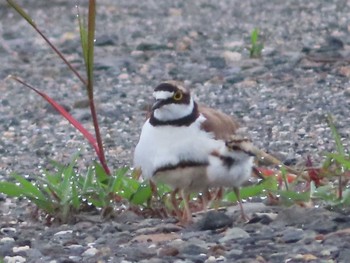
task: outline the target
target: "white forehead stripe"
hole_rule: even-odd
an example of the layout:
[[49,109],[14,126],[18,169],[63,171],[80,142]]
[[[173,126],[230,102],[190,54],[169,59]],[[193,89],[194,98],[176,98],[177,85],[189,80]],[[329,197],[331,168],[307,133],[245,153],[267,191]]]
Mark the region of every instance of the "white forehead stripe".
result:
[[154,92],[153,93],[153,97],[157,100],[166,99],[171,98],[174,94],[174,92],[164,91],[156,91]]

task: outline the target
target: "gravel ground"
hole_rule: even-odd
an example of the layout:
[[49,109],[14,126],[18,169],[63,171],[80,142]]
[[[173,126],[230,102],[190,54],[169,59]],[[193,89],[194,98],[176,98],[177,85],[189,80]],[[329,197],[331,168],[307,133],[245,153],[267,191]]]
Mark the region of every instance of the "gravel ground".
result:
[[[95,95],[109,164],[112,169],[131,164],[132,155],[151,97],[151,90],[163,80],[176,79],[185,81],[200,102],[220,109],[229,114],[237,116],[258,146],[291,164],[302,163],[309,153],[319,164],[325,151],[333,151],[335,146],[324,116],[329,113],[333,115],[345,145],[349,145],[350,103],[350,51],[350,4],[347,0],[292,1],[235,0],[213,1],[207,0],[185,1],[170,1],[102,0],[98,2],[96,45]],[[0,199],[0,255],[8,262],[287,262],[346,262],[350,255],[349,216],[321,209],[267,207],[262,204],[246,203],[253,220],[250,224],[239,223],[228,209],[229,219],[222,214],[198,215],[199,222],[190,227],[180,228],[172,220],[144,219],[128,211],[116,220],[103,222],[95,215],[85,215],[77,224],[47,227],[31,218],[27,202]],[[0,94],[0,180],[7,180],[11,172],[29,175],[40,173],[42,168],[48,168],[50,159],[66,163],[79,148],[84,150],[82,164],[90,163],[95,156],[79,134],[38,96],[6,78],[10,74],[17,75],[57,100],[88,128],[92,129],[83,86],[49,49],[40,37],[4,3],[0,3]],[[83,70],[74,2],[66,0],[44,1],[17,1],[23,4],[38,24],[79,70]],[[260,29],[265,47],[261,59],[249,59],[250,32],[256,27]],[[220,227],[208,226],[207,221],[223,222]]]

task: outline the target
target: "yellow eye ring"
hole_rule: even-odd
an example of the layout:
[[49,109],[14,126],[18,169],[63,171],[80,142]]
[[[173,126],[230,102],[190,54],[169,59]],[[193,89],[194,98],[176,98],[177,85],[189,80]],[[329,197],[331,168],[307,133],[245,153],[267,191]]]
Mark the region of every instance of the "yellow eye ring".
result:
[[181,100],[183,97],[183,95],[181,91],[178,91],[173,95],[173,99],[177,101]]

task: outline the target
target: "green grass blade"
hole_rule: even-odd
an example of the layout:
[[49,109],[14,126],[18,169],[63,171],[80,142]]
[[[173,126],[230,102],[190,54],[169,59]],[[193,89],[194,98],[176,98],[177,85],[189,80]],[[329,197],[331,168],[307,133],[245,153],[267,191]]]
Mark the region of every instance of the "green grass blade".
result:
[[15,174],[13,176],[21,185],[26,196],[32,196],[38,199],[42,200],[46,200],[46,198],[42,191],[36,186],[26,179],[19,175]]
[[77,156],[76,155],[68,166],[63,172],[63,180],[59,188],[60,188],[61,194],[61,204],[66,204],[72,197],[72,191],[71,187],[72,181],[73,181],[75,176],[74,165],[76,164],[76,160]]
[[7,182],[0,182],[0,193],[2,193],[10,197],[19,197],[24,195],[24,191],[22,187],[20,187],[13,183]]
[[87,65],[88,87],[89,97],[91,98],[93,95],[93,71],[94,65],[93,67],[94,61],[94,53],[95,33],[95,27],[96,7],[96,1],[94,0],[89,0],[88,26],[87,47],[87,57],[88,57],[87,61]]
[[251,43],[252,45],[256,45],[258,40],[259,30],[256,28],[252,31],[251,36]]
[[[274,176],[267,178],[262,182],[259,184],[251,186],[241,188],[240,193],[241,199],[245,199],[251,197],[258,196],[262,194],[266,191],[276,191],[278,186],[277,185],[277,180]],[[231,191],[226,194],[225,195],[223,199],[224,201],[235,202],[237,201],[237,198],[234,192]]]
[[281,175],[287,191],[289,190],[289,184],[287,178],[287,172],[285,167],[283,165],[280,170],[281,170]]
[[15,1],[11,0],[7,0],[8,4],[17,11],[20,15],[21,16],[32,26],[35,28],[36,26],[33,20],[32,19]]
[[92,186],[93,186],[93,178],[94,172],[92,167],[89,167],[86,175],[85,178],[82,189],[83,194],[84,193]]
[[344,155],[345,155],[345,152],[344,147],[341,141],[341,138],[336,128],[333,120],[333,117],[330,115],[327,116],[327,121],[332,133],[333,137],[335,141],[337,150],[339,154]]
[[340,154],[332,153],[328,153],[327,156],[330,159],[334,160],[341,165],[344,169],[349,170],[350,170],[350,158],[344,155]]
[[118,186],[120,187],[122,180],[125,176],[129,169],[128,167],[123,167],[118,169],[113,177],[114,178],[110,180],[110,183],[108,187],[108,191],[112,193],[113,192],[118,192]]
[[73,180],[71,185],[72,193],[72,198],[71,203],[72,201],[72,206],[76,209],[78,209],[79,208],[81,203],[80,202],[80,197],[78,192],[78,188],[76,184],[76,182],[77,181]]

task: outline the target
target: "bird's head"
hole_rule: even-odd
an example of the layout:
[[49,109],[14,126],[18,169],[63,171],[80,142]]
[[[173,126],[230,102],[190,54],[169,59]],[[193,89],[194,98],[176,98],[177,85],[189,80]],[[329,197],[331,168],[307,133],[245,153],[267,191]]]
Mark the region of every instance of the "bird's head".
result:
[[250,139],[247,138],[240,135],[232,135],[231,138],[225,141],[225,145],[228,152],[232,154],[238,154],[242,156],[246,156],[248,157],[255,156],[254,149],[253,145]]
[[189,91],[178,83],[173,81],[162,83],[155,88],[153,94],[154,99],[155,97],[155,102],[152,107],[152,111],[154,118],[160,121],[172,121],[184,118],[192,113],[194,108],[194,102],[191,96]]

